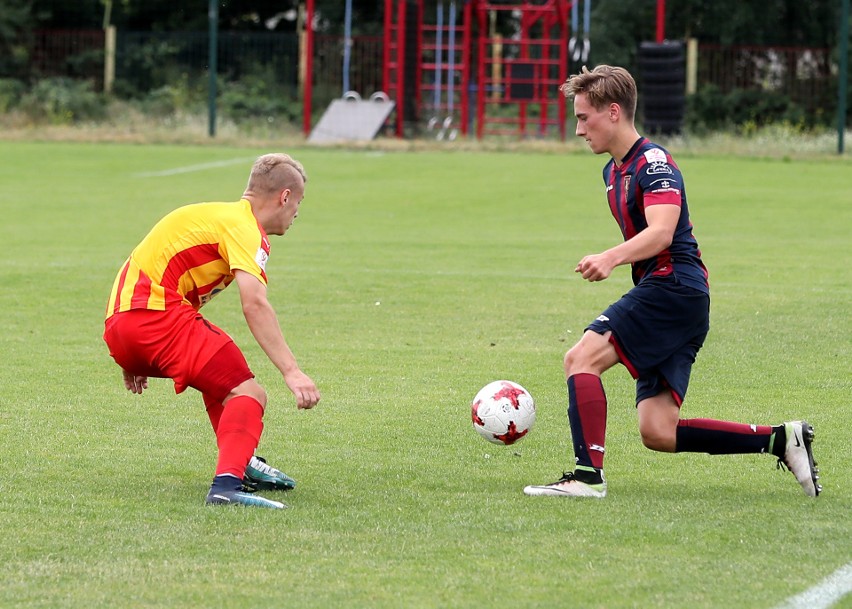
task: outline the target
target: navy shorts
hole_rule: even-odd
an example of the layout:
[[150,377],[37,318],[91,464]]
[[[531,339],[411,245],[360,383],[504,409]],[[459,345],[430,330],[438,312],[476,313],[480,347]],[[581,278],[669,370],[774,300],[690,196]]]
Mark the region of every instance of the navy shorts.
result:
[[641,282],[608,308],[586,328],[599,334],[612,331],[611,340],[622,362],[636,381],[636,402],[655,396],[666,390],[670,391],[678,405],[682,403],[687,391],[692,366],[709,330],[709,294],[680,284],[673,278],[656,278]]

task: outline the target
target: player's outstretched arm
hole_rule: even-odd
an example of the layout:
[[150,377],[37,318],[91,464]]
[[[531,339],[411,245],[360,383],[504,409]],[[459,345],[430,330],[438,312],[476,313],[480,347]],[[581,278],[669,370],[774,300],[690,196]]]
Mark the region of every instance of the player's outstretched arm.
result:
[[276,314],[267,297],[267,288],[262,282],[249,273],[237,270],[235,276],[239,289],[243,312],[250,330],[255,339],[275,366],[279,369],[288,387],[293,392],[299,409],[308,409],[313,407],[320,401],[320,394],[315,384],[310,377],[301,371],[292,352],[286,342],[280,328]]

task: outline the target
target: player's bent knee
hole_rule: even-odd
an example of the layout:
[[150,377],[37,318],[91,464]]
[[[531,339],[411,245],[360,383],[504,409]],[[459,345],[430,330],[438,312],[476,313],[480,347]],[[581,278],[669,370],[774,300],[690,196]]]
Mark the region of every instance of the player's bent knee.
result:
[[564,358],[563,363],[566,378],[579,373],[586,373],[601,374],[605,368],[599,365],[594,349],[582,343],[578,343],[567,352]]
[[563,366],[567,377],[581,373],[588,373],[599,375],[617,363],[619,359],[614,347],[609,341],[609,333],[602,335],[591,332],[586,332],[581,340],[570,349],[566,354],[563,361]]
[[567,378],[568,377],[581,370],[584,360],[583,353],[583,349],[581,345],[577,344],[566,353],[563,360],[563,367]]
[[640,426],[640,435],[644,446],[649,449],[660,452],[674,452],[676,447],[676,434],[660,428],[660,427],[647,425],[649,426]]
[[263,387],[253,379],[249,379],[233,389],[228,397],[228,399],[239,396],[248,396],[254,399],[265,409],[267,402],[267,393]]

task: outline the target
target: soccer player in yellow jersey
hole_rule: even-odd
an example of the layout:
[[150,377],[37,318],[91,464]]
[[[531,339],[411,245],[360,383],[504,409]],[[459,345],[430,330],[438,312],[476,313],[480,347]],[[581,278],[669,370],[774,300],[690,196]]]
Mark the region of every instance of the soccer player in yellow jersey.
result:
[[253,165],[246,189],[239,202],[194,204],[177,209],[161,219],[134,250],[119,271],[107,305],[104,338],[115,361],[122,369],[125,388],[138,395],[148,388],[148,377],[172,378],[177,394],[191,386],[201,392],[217,441],[219,452],[214,480],[206,499],[207,504],[237,504],[281,509],[286,505],[252,494],[259,489],[291,490],[296,482],[254,455],[262,432],[267,395],[250,370],[244,356],[228,334],[204,318],[198,309],[235,280],[239,290],[243,314],[254,338],[281,373],[300,410],[314,408],[321,396],[313,380],[302,372],[281,331],[275,311],[268,300],[265,267],[271,247],[267,235],[284,235],[295,219],[305,191],[306,174],[301,164],[286,154],[276,153],[260,156]]

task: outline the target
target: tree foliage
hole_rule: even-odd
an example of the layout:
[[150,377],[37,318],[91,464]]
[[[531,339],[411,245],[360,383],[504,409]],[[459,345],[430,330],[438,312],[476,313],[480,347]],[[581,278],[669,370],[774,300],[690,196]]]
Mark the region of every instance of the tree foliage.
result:
[[32,21],[31,6],[29,0],[0,0],[0,75],[18,77],[25,68],[28,60],[27,40]]
[[[758,3],[739,0],[670,0],[666,5],[666,33],[669,38],[695,37],[707,43],[800,46],[830,46],[836,41],[838,9],[836,0],[762,0]],[[9,24],[25,20],[30,27],[53,28],[97,28],[102,26],[106,4],[111,4],[111,22],[119,28],[143,31],[207,30],[209,4],[204,0],[30,0],[0,0],[0,41]],[[622,0],[577,0],[592,2],[592,43],[600,48],[633,47],[641,40],[652,40],[655,33],[656,0],[629,2]],[[293,13],[301,0],[219,0],[220,28],[231,30],[286,30],[295,28]],[[353,26],[355,33],[377,33],[382,29],[384,0],[353,0]],[[315,0],[325,30],[334,31],[342,29],[345,3],[341,0]],[[438,2],[447,4],[447,0],[424,0],[426,15],[432,15]]]
[[[670,0],[666,5],[665,36],[670,39],[696,38],[700,43],[826,47],[836,45],[839,11],[836,0],[762,0],[758,2],[744,2],[740,0],[678,0],[674,2]],[[621,0],[593,0],[591,31],[593,62],[633,66],[639,42],[655,40],[656,32],[656,1],[625,2]]]
[[725,44],[741,44],[795,46],[828,46],[837,39],[837,0],[810,0],[806,2],[786,0],[763,0],[759,2],[725,1],[707,2],[703,0],[680,0],[668,3],[667,21],[673,35],[677,37],[696,37],[702,42]]
[[[37,16],[34,22],[35,27],[97,28],[102,26],[106,5],[110,4],[110,23],[121,29],[144,31],[205,31],[208,26],[208,2],[203,0],[87,0],[28,0],[34,5]],[[300,0],[218,0],[219,27],[224,30],[257,31],[285,31],[295,29],[295,14]],[[353,2],[354,21],[364,30],[374,30],[377,23],[380,27],[383,1],[373,0],[369,2]],[[343,23],[344,2],[329,0],[317,0],[316,5],[327,27],[335,28]],[[0,0],[0,7],[5,3],[15,4],[14,0]]]

